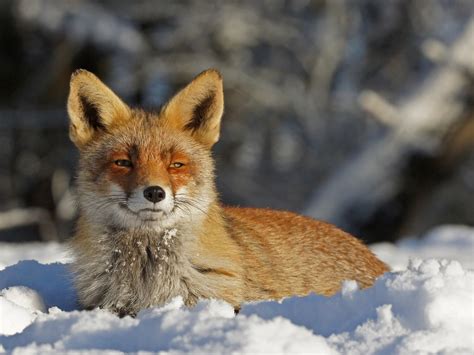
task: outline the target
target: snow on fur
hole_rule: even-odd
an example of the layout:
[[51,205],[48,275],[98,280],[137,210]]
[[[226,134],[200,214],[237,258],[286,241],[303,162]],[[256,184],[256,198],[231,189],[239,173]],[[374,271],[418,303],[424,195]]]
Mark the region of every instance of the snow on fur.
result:
[[[396,246],[384,244],[373,246],[375,251],[399,271],[387,273],[370,289],[359,290],[354,282],[346,281],[341,292],[331,298],[314,295],[288,298],[279,302],[263,302],[245,305],[239,315],[235,317],[231,306],[221,301],[202,301],[194,309],[186,309],[179,297],[166,306],[144,310],[135,318],[126,317],[121,319],[104,310],[78,311],[67,265],[60,263],[46,265],[33,261],[21,261],[0,271],[0,325],[0,343],[5,351],[27,351],[41,353],[54,351],[95,353],[99,350],[126,352],[143,351],[181,353],[310,353],[330,354],[347,353],[356,354],[465,353],[474,353],[474,272],[469,258],[473,253],[474,229],[466,227],[445,227],[436,230],[420,241],[406,240]],[[53,254],[48,260],[40,250],[44,263],[56,261]],[[413,259],[414,255],[428,258],[430,253],[438,259]],[[17,247],[13,252],[19,260],[23,256]],[[3,244],[4,254],[8,247]]]

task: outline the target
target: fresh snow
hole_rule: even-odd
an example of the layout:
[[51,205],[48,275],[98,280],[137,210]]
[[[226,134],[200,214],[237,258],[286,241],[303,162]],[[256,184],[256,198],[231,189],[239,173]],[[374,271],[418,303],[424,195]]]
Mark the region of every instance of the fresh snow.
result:
[[53,262],[60,262],[65,263],[71,261],[64,245],[56,243],[38,243],[40,242],[15,244],[11,243],[0,242],[0,270],[2,270],[9,265],[12,265],[21,260],[36,260],[39,262],[47,264]]
[[288,298],[278,302],[269,301],[244,305],[240,314],[235,317],[232,307],[224,302],[213,300],[200,302],[194,309],[187,309],[179,297],[165,306],[144,310],[135,318],[127,317],[121,319],[104,310],[79,311],[67,263],[69,259],[61,244],[0,244],[0,289],[0,349],[6,352],[27,353],[46,353],[50,352],[94,354],[105,349],[109,353],[137,352],[243,354],[248,353],[387,354],[474,354],[474,228],[461,226],[445,226],[436,228],[420,239],[408,238],[396,244],[380,243],[370,247],[395,270],[381,277],[371,289],[358,290],[355,282],[346,280],[340,293],[330,298],[316,295]]
[[404,270],[408,264],[410,258],[420,258],[424,259],[431,258],[445,258],[459,261],[465,268],[474,269],[474,228],[466,226],[454,226],[448,225],[435,228],[419,238],[409,238],[403,239],[395,245],[388,243],[378,243],[371,246],[371,249],[382,259],[391,266],[392,270]]

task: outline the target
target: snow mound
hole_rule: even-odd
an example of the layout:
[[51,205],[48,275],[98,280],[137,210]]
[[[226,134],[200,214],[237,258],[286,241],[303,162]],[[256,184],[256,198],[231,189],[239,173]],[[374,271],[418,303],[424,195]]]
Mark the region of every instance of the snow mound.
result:
[[56,306],[67,311],[77,309],[76,295],[72,283],[72,278],[66,264],[56,263],[45,265],[32,260],[26,260],[5,268],[4,270],[0,271],[0,290],[6,288],[17,286],[25,286],[38,292],[42,297],[47,307]]
[[30,311],[35,312],[33,311],[45,312],[46,310],[44,302],[41,296],[36,291],[26,287],[22,286],[18,286],[4,289],[0,292],[0,296],[13,303]]
[[[473,291],[474,272],[464,269],[458,261],[433,260],[414,260],[405,271],[387,274],[378,280],[374,287],[359,291],[353,282],[346,282],[341,293],[331,298],[315,295],[289,298],[279,302],[263,302],[245,305],[240,315],[234,317],[232,306],[220,301],[202,301],[193,309],[185,308],[181,299],[176,299],[166,306],[144,310],[135,318],[126,317],[121,319],[104,310],[65,312],[56,307],[50,308],[48,314],[40,313],[31,320],[32,324],[19,334],[0,337],[0,342],[6,351],[17,350],[40,352],[54,351],[67,352],[108,350],[129,352],[148,351],[162,351],[176,353],[300,353],[309,352],[325,354],[349,353],[354,354],[387,353],[429,353],[433,352],[466,353],[474,351]],[[60,300],[61,304],[71,304],[65,300]],[[72,296],[62,293],[64,298]],[[45,265],[37,264],[40,269]]]
[[45,312],[45,306],[41,296],[35,291],[26,287],[20,286],[3,289],[0,293],[0,313],[2,316],[2,320],[0,323],[0,334],[11,335],[21,331],[34,321],[38,312]]
[[301,298],[291,298],[280,302],[267,302],[245,307],[244,314],[255,314],[264,319],[270,319],[280,316],[326,337],[330,345],[341,353],[364,354],[377,352],[403,354],[408,353],[453,351],[466,352],[474,352],[474,271],[464,270],[459,262],[453,261],[429,259],[425,261],[413,260],[406,271],[385,274],[373,287],[359,292],[352,282],[346,282],[341,293],[331,298],[314,295]]
[[474,269],[474,227],[458,225],[445,225],[434,228],[420,238],[406,238],[399,241],[396,245],[389,243],[379,243],[371,245],[371,249],[383,260],[390,265],[393,270],[402,270],[406,268],[411,258],[420,258],[424,259],[431,258],[458,260],[465,268]]
[[72,261],[66,249],[63,244],[52,242],[45,243],[35,242],[16,244],[12,243],[0,242],[0,270],[2,270],[8,266],[15,264],[19,261],[24,260],[35,260],[45,264],[56,262],[66,263]]

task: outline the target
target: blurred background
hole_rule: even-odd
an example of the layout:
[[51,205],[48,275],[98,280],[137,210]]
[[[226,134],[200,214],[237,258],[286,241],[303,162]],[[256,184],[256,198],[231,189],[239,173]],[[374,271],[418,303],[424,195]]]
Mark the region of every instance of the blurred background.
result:
[[65,108],[70,74],[79,67],[93,71],[130,105],[156,109],[199,72],[213,66],[221,71],[224,78],[226,107],[221,138],[214,151],[217,162],[217,183],[223,203],[293,210],[334,223],[369,242],[397,239],[405,235],[422,234],[432,226],[449,223],[474,224],[474,0],[273,0],[209,1],[187,0],[161,1],[1,0],[0,13],[0,241],[66,240],[71,234],[76,213],[73,201],[75,168],[78,156],[68,137],[68,120]]

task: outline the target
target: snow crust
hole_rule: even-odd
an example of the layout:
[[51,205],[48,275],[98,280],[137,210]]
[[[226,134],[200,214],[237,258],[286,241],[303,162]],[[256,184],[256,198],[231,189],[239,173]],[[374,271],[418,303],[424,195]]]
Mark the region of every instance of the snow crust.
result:
[[474,354],[474,274],[472,257],[474,253],[474,228],[455,226],[436,228],[420,240],[404,240],[397,245],[381,244],[372,246],[376,253],[396,270],[381,277],[372,288],[359,291],[354,281],[346,281],[340,293],[330,298],[312,294],[305,297],[293,297],[277,302],[273,301],[245,304],[239,316],[234,316],[233,308],[224,302],[215,300],[202,301],[194,309],[187,309],[179,297],[165,306],[144,310],[135,318],[126,317],[121,319],[104,310],[80,311],[77,305],[68,267],[59,251],[63,246],[44,245],[45,250],[56,250],[48,258],[41,246],[35,246],[44,262],[63,261],[49,264],[24,260],[12,265],[7,265],[23,258],[28,247],[2,245],[2,255],[9,255],[8,260],[0,259],[7,266],[0,273],[0,335],[0,349],[7,352],[24,353],[46,353],[50,352],[91,354],[106,350],[112,353],[134,352],[243,354],[256,353],[381,354]]

